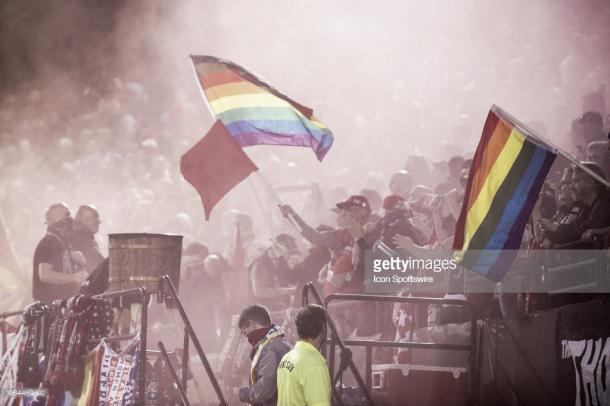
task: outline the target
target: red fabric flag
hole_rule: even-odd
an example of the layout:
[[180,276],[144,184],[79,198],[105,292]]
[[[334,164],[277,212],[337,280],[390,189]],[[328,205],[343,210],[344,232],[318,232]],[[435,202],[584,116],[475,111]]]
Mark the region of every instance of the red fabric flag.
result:
[[181,157],[181,172],[183,176],[197,191],[201,198],[205,213],[206,220],[208,220],[212,209],[226,193],[243,180],[250,174],[258,169],[229,133],[221,122],[217,120],[213,126],[203,138]]

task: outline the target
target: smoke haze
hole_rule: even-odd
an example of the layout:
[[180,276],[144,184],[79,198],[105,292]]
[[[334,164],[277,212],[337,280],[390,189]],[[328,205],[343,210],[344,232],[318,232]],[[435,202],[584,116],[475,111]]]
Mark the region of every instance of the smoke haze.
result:
[[[36,243],[44,231],[44,209],[56,201],[66,201],[74,212],[81,203],[97,205],[103,219],[101,233],[157,231],[181,233],[221,250],[226,239],[221,233],[223,212],[234,207],[255,216],[256,229],[265,234],[264,219],[252,196],[251,185],[265,198],[260,184],[244,182],[227,196],[205,225],[198,195],[180,176],[179,157],[204,134],[213,122],[197,87],[188,54],[207,54],[229,59],[261,75],[282,92],[315,110],[316,116],[334,132],[335,143],[324,162],[318,163],[312,151],[303,148],[251,147],[245,150],[272,184],[319,182],[331,203],[328,190],[339,185],[354,193],[365,187],[376,187],[384,196],[390,173],[404,167],[408,154],[422,154],[430,163],[474,152],[488,108],[494,103],[544,132],[554,143],[567,147],[571,121],[583,113],[583,96],[594,91],[608,92],[602,85],[610,81],[610,3],[604,0],[515,2],[495,1],[322,1],[300,2],[250,1],[215,2],[109,1],[65,1],[31,2],[8,0],[1,6],[0,25],[0,165],[3,174],[0,186],[0,206],[25,274]],[[286,201],[297,204],[300,198],[286,194]]]

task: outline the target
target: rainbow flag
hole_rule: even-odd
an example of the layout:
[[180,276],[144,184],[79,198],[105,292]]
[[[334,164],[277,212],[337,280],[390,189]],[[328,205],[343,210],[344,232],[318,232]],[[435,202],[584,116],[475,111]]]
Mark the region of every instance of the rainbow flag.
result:
[[311,147],[319,160],[322,160],[332,145],[333,139],[331,131],[315,117],[312,110],[292,100],[279,92],[264,81],[235,63],[210,56],[191,56],[196,74],[210,109],[215,117],[221,121],[240,146],[246,146],[263,144],[299,146]]
[[508,120],[498,107],[493,106],[488,115],[471,167],[461,212],[455,228],[454,243],[455,257],[466,267],[499,282],[508,270],[520,245],[525,227],[547,174],[556,156],[547,145],[516,128],[522,126]]

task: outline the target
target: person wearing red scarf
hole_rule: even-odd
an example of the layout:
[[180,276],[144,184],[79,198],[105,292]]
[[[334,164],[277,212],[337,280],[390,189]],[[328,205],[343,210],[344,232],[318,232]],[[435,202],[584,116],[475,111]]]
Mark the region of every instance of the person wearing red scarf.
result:
[[239,397],[241,401],[252,405],[275,406],[277,402],[276,370],[281,359],[292,347],[285,338],[281,327],[271,323],[271,319],[268,310],[264,307],[256,304],[247,307],[241,312],[238,324],[241,334],[247,338],[252,347],[250,358],[252,359],[250,373],[249,385],[239,389]]

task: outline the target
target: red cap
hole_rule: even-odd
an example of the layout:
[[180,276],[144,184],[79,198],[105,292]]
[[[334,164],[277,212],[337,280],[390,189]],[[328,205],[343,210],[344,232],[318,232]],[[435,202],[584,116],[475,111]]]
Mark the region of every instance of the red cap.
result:
[[393,194],[386,197],[383,202],[383,209],[389,210],[394,209],[403,202],[406,200],[402,197],[398,195]]
[[352,195],[346,200],[342,202],[336,204],[337,209],[345,209],[362,208],[371,211],[370,205],[368,201],[365,196],[361,195]]

